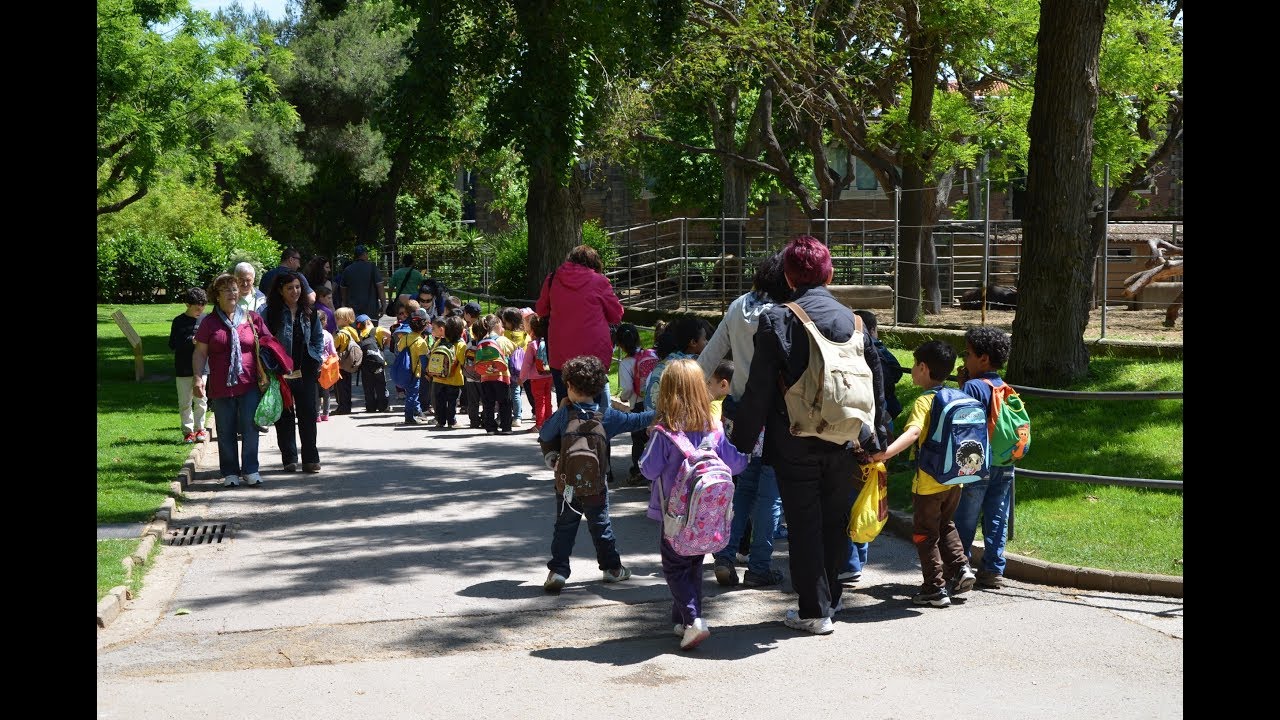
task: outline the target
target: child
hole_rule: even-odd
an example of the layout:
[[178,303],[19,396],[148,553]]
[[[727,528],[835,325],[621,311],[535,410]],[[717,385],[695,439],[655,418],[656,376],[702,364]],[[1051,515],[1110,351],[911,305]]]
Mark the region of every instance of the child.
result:
[[731,360],[724,360],[713,370],[711,378],[707,380],[708,393],[711,400],[710,407],[713,419],[717,422],[727,425],[726,434],[731,433],[731,425],[725,424],[722,418],[724,398],[729,395],[735,366]]
[[[562,367],[562,375],[570,403],[562,406],[545,422],[538,436],[546,465],[554,472],[559,459],[562,437],[569,424],[571,413],[585,419],[598,412],[605,435],[610,438],[624,432],[632,432],[648,426],[653,421],[654,413],[624,413],[607,406],[601,407],[594,399],[604,390],[608,378],[606,369],[596,356],[584,355],[571,358]],[[560,592],[570,574],[570,558],[581,518],[585,516],[596,552],[598,567],[603,573],[603,582],[610,583],[627,580],[632,572],[621,564],[609,514],[607,485],[605,491],[596,495],[575,497],[568,504],[557,494],[557,514],[553,534],[551,559],[547,564],[549,571],[543,586],[547,592]],[[608,449],[606,445],[602,466],[608,467]]]
[[464,383],[462,367],[466,352],[466,344],[463,338],[465,324],[461,317],[451,315],[441,320],[442,336],[438,342],[452,349],[453,359],[451,371],[446,377],[434,379],[433,383],[435,390],[435,412],[436,428],[440,430],[454,430],[457,424],[456,417],[458,398]]
[[[913,604],[947,608],[951,603],[951,596],[969,592],[976,579],[968,567],[965,554],[953,518],[963,490],[959,485],[941,485],[917,466],[912,482],[913,538],[920,560],[924,582],[919,592],[912,597]],[[913,384],[924,389],[940,389],[955,365],[955,350],[941,341],[934,340],[923,343],[913,353],[914,364],[910,370]],[[885,462],[909,447],[922,447],[929,431],[930,414],[936,395],[926,392],[916,399],[901,435],[892,442],[887,449],[872,455],[872,461]]]
[[[401,334],[397,350],[409,349],[411,368],[411,376],[408,384],[404,389],[405,400],[404,409],[404,425],[418,425],[421,411],[419,400],[424,361],[429,350],[428,342],[422,337],[422,332],[428,325],[428,314],[425,309],[417,308],[408,320],[409,332]],[[410,299],[410,303],[417,303]]]
[[[476,366],[479,376],[482,402],[481,417],[486,434],[512,434],[511,380],[510,358],[515,349],[514,344],[501,334],[502,322],[495,314],[487,314],[482,321],[485,336],[477,343]],[[485,362],[486,354],[495,354],[501,358],[490,363]]]
[[532,314],[527,316],[530,340],[526,347],[525,360],[522,370],[522,375],[527,381],[533,409],[535,430],[541,431],[551,414],[551,396],[553,384],[546,347],[545,335],[547,331],[546,319]]
[[901,366],[898,360],[878,338],[876,314],[868,310],[855,310],[854,314],[862,318],[865,330],[872,339],[872,343],[880,357],[885,386],[886,404],[889,416],[889,428],[891,438],[894,428],[894,420],[901,413],[902,407],[896,395],[896,385],[905,371]]
[[[329,418],[329,408],[332,388],[325,388],[317,382],[316,386],[317,394],[317,405],[318,411],[317,422],[327,422]],[[338,353],[336,349],[334,335],[327,329],[323,329],[324,340],[323,345],[323,354],[325,358],[331,357],[337,357]],[[317,289],[324,289],[328,290],[328,286],[321,286]],[[331,289],[328,294],[331,296]]]
[[[346,306],[335,309],[335,319],[339,330],[334,337],[334,347],[340,355],[346,351],[349,343],[359,344],[359,334],[354,325],[355,315],[353,308]],[[337,408],[333,414],[338,415],[346,415],[352,413],[352,383],[353,373],[346,370],[340,370],[340,378],[336,385]]]
[[469,419],[469,428],[482,428],[480,413],[481,400],[479,379],[471,370],[477,343],[485,333],[479,323],[482,310],[477,302],[469,302],[461,307],[461,316],[464,321],[464,340],[467,344],[466,355],[464,362],[464,389],[462,393],[462,404]]
[[[642,475],[653,482],[647,517],[659,522],[659,542],[663,572],[673,599],[671,614],[675,633],[681,636],[680,649],[691,649],[710,636],[709,629],[702,615],[702,577],[704,554],[691,557],[678,554],[662,534],[663,511],[660,496],[669,497],[680,490],[674,486],[685,455],[665,433],[653,433],[640,463]],[[655,421],[671,431],[680,433],[696,448],[709,433],[716,433],[712,446],[734,475],[742,473],[749,459],[732,445],[719,422],[712,419],[706,381],[696,361],[687,358],[674,360],[664,371],[658,391],[659,401]]]
[[[174,352],[174,366],[181,426],[186,444],[205,441],[208,436],[205,427],[207,412],[207,400],[205,396],[195,397],[193,393],[195,373],[197,369],[193,368],[193,356],[196,330],[207,303],[207,293],[199,287],[191,287],[181,295],[187,309],[172,320],[168,345]],[[203,374],[204,369],[200,367],[199,371]]]
[[[976,584],[981,587],[999,589],[1003,584],[1003,571],[1006,564],[1005,555],[1006,533],[1015,466],[1000,466],[992,463],[987,478],[964,485],[955,514],[955,523],[966,557],[972,557],[972,544],[976,534],[978,519],[981,512],[984,546],[981,566],[976,575]],[[957,373],[963,392],[981,401],[989,418],[991,414],[992,388],[1005,385],[998,372],[1008,358],[1011,344],[1009,335],[999,328],[990,326],[968,328],[965,334],[966,349],[962,367]]]
[[675,360],[687,358],[696,358],[709,341],[708,323],[704,319],[691,315],[684,315],[673,320],[663,332],[664,344],[668,343],[672,351],[664,356],[661,350],[658,355],[664,359],[654,368],[646,382],[644,393],[645,406],[657,410],[657,391],[662,373],[669,364]]
[[506,307],[501,310],[500,315],[504,336],[511,341],[514,347],[510,360],[510,372],[513,380],[510,384],[510,401],[513,419],[512,424],[513,428],[521,426],[522,407],[521,398],[522,383],[518,380],[523,368],[525,347],[528,341],[527,335],[523,329],[523,318],[520,308]]
[[315,286],[316,298],[315,308],[324,315],[324,328],[331,334],[336,334],[337,330],[336,320],[334,312],[334,307],[332,303],[332,288],[328,284]]
[[[623,323],[618,326],[616,333],[616,344],[622,349],[624,356],[619,363],[619,400],[628,404],[632,412],[642,412],[645,408],[642,395],[635,392],[635,377],[637,357],[642,350],[638,329],[632,323]],[[628,480],[623,485],[630,486],[640,486],[649,484],[639,470],[639,460],[643,453],[648,437],[647,431],[639,431],[632,434],[631,463]]]
[[[373,336],[376,348],[364,352],[364,358],[359,369],[364,395],[366,413],[389,412],[389,407],[385,376],[384,363],[376,363],[370,359],[371,353],[378,352],[389,343],[389,332],[380,326],[365,313],[355,317],[355,327],[361,342]],[[363,344],[362,349],[371,345]]]

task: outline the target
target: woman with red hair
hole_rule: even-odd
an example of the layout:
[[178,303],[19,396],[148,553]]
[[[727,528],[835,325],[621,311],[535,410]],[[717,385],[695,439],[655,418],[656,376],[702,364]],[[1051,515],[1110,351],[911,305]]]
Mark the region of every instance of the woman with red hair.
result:
[[[790,577],[799,597],[798,608],[786,611],[786,626],[820,635],[833,632],[831,616],[842,608],[840,575],[848,556],[847,527],[853,483],[860,475],[854,442],[837,443],[819,437],[794,435],[783,395],[804,373],[810,361],[809,337],[802,321],[786,304],[775,304],[759,316],[747,384],[737,410],[731,441],[741,452],[749,453],[764,427],[763,463],[774,467],[789,532]],[[793,238],[782,251],[784,277],[792,292],[791,302],[799,306],[826,339],[838,343],[848,342],[857,331],[862,333],[863,356],[872,372],[872,392],[875,408],[873,428],[864,424],[856,444],[871,454],[888,446],[888,417],[880,359],[871,339],[849,308],[835,299],[826,287],[833,275],[830,252],[822,242],[808,235]]]

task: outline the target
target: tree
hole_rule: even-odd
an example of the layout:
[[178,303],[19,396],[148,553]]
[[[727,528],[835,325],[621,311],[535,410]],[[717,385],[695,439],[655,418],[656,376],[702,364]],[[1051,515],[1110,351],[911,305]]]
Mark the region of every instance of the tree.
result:
[[1036,386],[1059,387],[1084,377],[1088,369],[1088,352],[1082,339],[1091,306],[1094,258],[1099,248],[1089,229],[1094,190],[1091,169],[1094,144],[1093,125],[1098,106],[1100,49],[1108,0],[1042,0],[1034,98],[1028,130],[1030,141],[1027,188],[1027,211],[1023,226],[1023,251],[1018,308],[1012,327],[1014,340],[1007,368],[1013,381]]

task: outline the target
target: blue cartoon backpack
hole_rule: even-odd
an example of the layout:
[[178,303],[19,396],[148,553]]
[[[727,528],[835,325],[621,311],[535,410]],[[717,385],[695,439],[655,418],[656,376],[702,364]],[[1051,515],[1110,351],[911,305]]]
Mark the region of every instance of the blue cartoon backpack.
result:
[[935,395],[930,412],[929,434],[917,452],[918,467],[942,485],[958,485],[976,481],[989,475],[990,457],[986,410],[983,403],[956,389],[941,387],[925,391]]

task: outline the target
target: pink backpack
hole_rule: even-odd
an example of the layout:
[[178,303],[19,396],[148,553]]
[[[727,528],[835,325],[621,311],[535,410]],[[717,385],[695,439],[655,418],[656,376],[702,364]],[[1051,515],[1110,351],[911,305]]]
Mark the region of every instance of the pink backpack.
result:
[[645,382],[659,362],[656,352],[652,349],[642,349],[636,353],[633,371],[633,390],[636,396],[643,397],[643,390]]
[[680,450],[684,456],[671,496],[667,498],[659,481],[660,505],[663,509],[663,535],[675,551],[683,556],[695,556],[721,551],[729,541],[733,510],[734,485],[731,471],[714,449],[721,432],[718,428],[707,435],[696,449],[682,433],[669,431],[658,423],[654,428],[666,435]]

